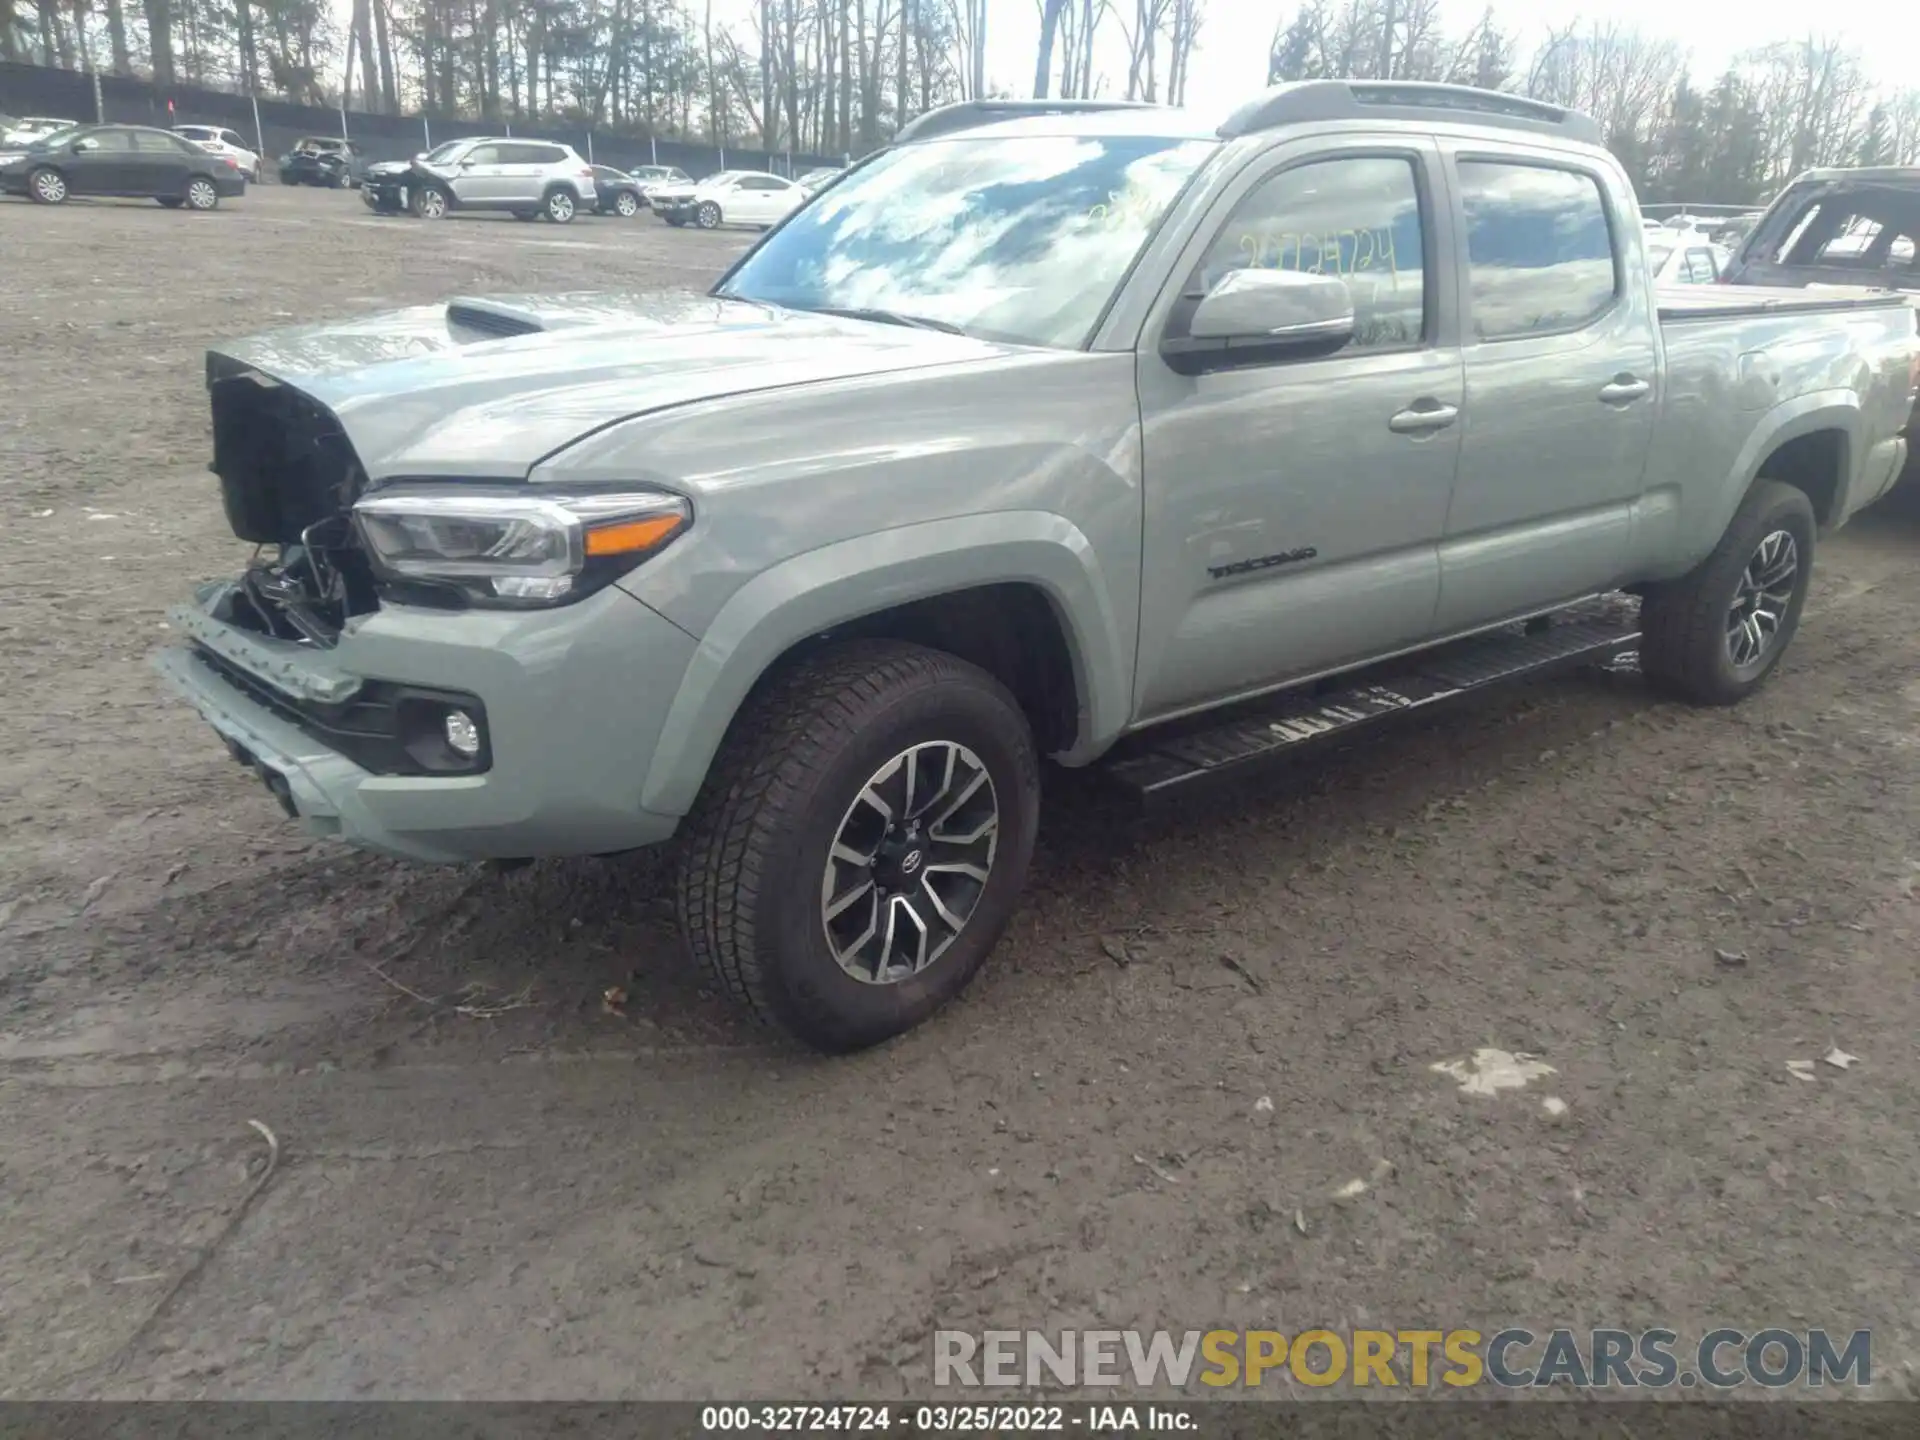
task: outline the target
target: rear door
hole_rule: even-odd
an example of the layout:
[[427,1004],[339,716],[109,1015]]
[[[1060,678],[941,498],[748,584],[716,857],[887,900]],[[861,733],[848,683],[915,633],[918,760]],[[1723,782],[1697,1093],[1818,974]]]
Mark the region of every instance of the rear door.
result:
[[1582,151],[1447,138],[1442,143],[1455,197],[1452,213],[1465,307],[1464,354],[1467,425],[1440,557],[1441,581],[1435,629],[1446,632],[1481,626],[1613,587],[1624,573],[1653,428],[1659,372],[1651,285],[1627,267],[1644,264],[1631,216],[1617,201],[1619,180]]
[[206,172],[225,165],[223,158],[202,150],[180,137],[153,131],[136,131],[133,137],[138,161],[136,194],[168,197],[184,194],[189,175],[194,171]]
[[[518,143],[501,146],[505,181],[504,194],[517,204],[534,205],[539,203],[555,166],[565,160],[566,152],[558,146],[534,143]],[[590,192],[585,198],[592,200]]]

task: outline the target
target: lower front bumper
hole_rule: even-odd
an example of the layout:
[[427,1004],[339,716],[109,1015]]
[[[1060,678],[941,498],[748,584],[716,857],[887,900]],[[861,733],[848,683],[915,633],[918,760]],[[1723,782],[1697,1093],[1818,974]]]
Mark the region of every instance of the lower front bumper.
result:
[[[441,863],[619,852],[671,838],[679,818],[645,811],[639,803],[655,741],[696,645],[685,633],[616,587],[554,612],[454,612],[390,607],[356,621],[330,652],[266,639],[215,620],[207,611],[226,586],[212,586],[174,613],[175,623],[196,644],[166,649],[154,659],[158,671],[310,830],[401,858]],[[249,694],[201,657],[201,644],[289,694],[353,684],[355,677],[447,687],[475,694],[485,706],[492,766],[476,776],[373,774]]]

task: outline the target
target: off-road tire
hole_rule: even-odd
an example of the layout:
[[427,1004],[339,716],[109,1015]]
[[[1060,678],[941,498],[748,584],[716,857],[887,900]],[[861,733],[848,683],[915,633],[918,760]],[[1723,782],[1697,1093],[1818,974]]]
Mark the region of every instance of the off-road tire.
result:
[[556,186],[549,190],[542,202],[542,213],[548,221],[558,224],[569,224],[575,217],[580,205],[572,192],[561,186]]
[[[875,1045],[924,1021],[966,986],[1006,927],[1026,878],[1038,820],[1039,768],[1028,724],[1014,699],[993,676],[945,652],[893,641],[850,641],[822,651],[762,683],[736,715],[685,827],[678,857],[677,904],[684,943],[715,985],[754,1014],[818,1050],[840,1054]],[[939,740],[958,742],[977,755],[991,778],[999,812],[999,836],[988,880],[964,925],[942,954],[913,977],[882,985],[855,979],[836,962],[823,928],[821,890],[827,854],[855,797],[880,766],[912,745]]]
[[[1801,490],[1763,477],[1756,481],[1713,552],[1682,579],[1650,587],[1641,606],[1640,666],[1650,685],[1667,695],[1699,705],[1733,705],[1764,684],[1791,642],[1804,606],[1814,555],[1816,520],[1808,497]],[[1768,535],[1785,530],[1797,548],[1797,567],[1790,599],[1770,642],[1753,663],[1736,667],[1728,645],[1728,617],[1750,560]]]

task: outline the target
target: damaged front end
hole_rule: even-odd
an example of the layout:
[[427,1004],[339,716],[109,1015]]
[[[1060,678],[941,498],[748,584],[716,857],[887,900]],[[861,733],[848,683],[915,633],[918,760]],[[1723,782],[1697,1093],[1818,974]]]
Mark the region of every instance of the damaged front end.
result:
[[366,476],[342,427],[330,411],[303,393],[247,366],[210,355],[207,366],[215,443],[211,468],[219,480],[225,515],[236,536],[261,548],[237,582],[229,622],[269,636],[332,647],[349,617],[378,608],[372,570],[354,535],[350,512],[366,486]]

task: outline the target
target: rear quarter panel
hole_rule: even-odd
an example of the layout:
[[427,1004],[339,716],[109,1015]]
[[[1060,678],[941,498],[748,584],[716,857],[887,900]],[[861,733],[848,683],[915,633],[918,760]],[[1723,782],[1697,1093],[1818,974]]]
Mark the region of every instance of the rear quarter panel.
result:
[[1841,486],[1822,524],[1831,529],[1878,495],[1889,443],[1906,422],[1909,366],[1914,344],[1912,313],[1890,307],[1869,310],[1791,313],[1740,318],[1689,318],[1664,323],[1667,372],[1663,411],[1649,458],[1638,548],[1652,579],[1670,578],[1692,567],[1714,547],[1751,485],[1782,445],[1815,432],[1836,431],[1842,436]]

